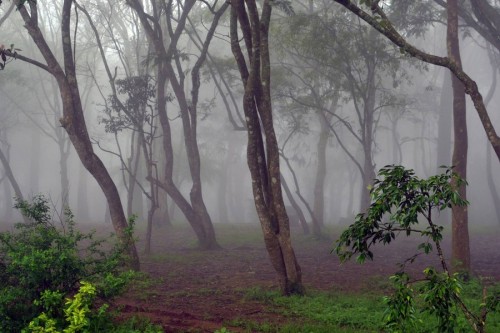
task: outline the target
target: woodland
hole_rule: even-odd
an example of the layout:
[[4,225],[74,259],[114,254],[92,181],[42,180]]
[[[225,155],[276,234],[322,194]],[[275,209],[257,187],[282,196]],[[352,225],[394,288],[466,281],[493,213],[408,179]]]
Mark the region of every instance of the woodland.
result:
[[0,0],[0,332],[494,332],[500,329],[500,256],[498,238],[500,231],[500,139],[498,135],[500,92],[496,82],[500,69],[500,1],[496,0],[214,0],[61,0]]

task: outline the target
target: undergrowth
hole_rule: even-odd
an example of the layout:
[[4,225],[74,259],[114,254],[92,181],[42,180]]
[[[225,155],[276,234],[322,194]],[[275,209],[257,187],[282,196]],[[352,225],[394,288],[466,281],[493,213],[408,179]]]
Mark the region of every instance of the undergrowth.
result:
[[[268,306],[268,311],[284,316],[288,319],[282,323],[273,323],[266,321],[262,322],[240,318],[225,322],[224,332],[231,332],[230,327],[243,328],[246,332],[283,333],[297,333],[301,332],[316,333],[326,333],[337,332],[341,333],[370,332],[384,332],[384,318],[387,306],[384,302],[384,292],[374,290],[370,292],[359,293],[311,291],[305,296],[295,296],[285,297],[274,291],[269,291],[258,288],[251,288],[246,291],[245,300],[261,302]],[[463,284],[463,293],[464,299],[471,308],[479,308],[478,295],[482,294],[482,284],[475,280]],[[437,322],[436,318],[424,312],[419,312],[415,314],[418,325],[412,329],[411,333],[434,333]],[[500,313],[491,313],[488,321],[487,332],[500,332]],[[458,318],[457,333],[466,333],[473,332],[463,316]],[[500,286],[492,286],[492,288],[500,289]]]
[[[65,210],[63,219],[57,221],[53,219],[48,200],[43,196],[35,196],[32,202],[18,201],[16,206],[27,219],[27,223],[16,223],[14,230],[0,233],[0,333],[33,332],[43,333],[74,332],[116,332],[135,332],[134,329],[127,330],[119,325],[114,325],[106,302],[123,292],[128,283],[137,277],[138,273],[125,269],[127,260],[126,252],[121,242],[113,241],[113,236],[107,240],[97,239],[93,233],[82,233],[76,229],[74,217],[69,208]],[[147,326],[142,324],[140,332]],[[129,232],[133,233],[131,224]]]

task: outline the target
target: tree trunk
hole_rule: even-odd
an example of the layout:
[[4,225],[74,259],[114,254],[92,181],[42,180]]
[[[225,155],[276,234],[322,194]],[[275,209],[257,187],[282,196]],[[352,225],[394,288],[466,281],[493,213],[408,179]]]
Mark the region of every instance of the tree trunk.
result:
[[[262,4],[262,13],[260,18],[255,0],[250,0],[245,3],[241,0],[233,0],[231,4],[231,19],[230,23],[231,47],[239,69],[245,89],[243,103],[247,127],[248,140],[247,151],[247,160],[252,180],[252,186],[255,204],[263,232],[265,244],[272,264],[278,275],[281,291],[285,295],[296,294],[302,294],[304,290],[301,277],[301,270],[299,266],[291,243],[289,222],[282,196],[282,192],[279,162],[280,157],[272,119],[272,112],[270,88],[270,66],[268,32],[271,13],[271,5],[269,0],[265,0]],[[248,68],[239,43],[238,32],[238,20],[242,31],[249,62]]]
[[[222,5],[216,13],[205,41],[199,58],[192,70],[193,80],[192,99],[191,104],[187,101],[184,90],[184,71],[178,69],[182,67],[177,55],[177,43],[185,26],[188,14],[195,4],[194,0],[185,1],[179,17],[176,22],[175,30],[162,31],[160,25],[152,25],[150,16],[145,13],[141,2],[137,0],[127,0],[127,2],[137,14],[150,41],[154,46],[155,54],[158,60],[157,69],[157,80],[158,84],[157,97],[158,112],[163,134],[164,153],[167,158],[164,177],[165,182],[157,185],[165,190],[187,218],[197,237],[201,248],[206,249],[215,249],[220,248],[216,240],[212,223],[202,197],[202,186],[200,172],[200,159],[197,142],[196,132],[197,120],[196,107],[199,88],[199,79],[194,76],[199,75],[199,70],[205,59],[208,46],[217,26],[218,21],[228,4]],[[168,80],[172,86],[176,99],[179,104],[184,133],[184,138],[192,182],[190,194],[190,203],[185,199],[172,180],[173,170],[173,155],[170,126],[166,110],[166,105],[168,98],[165,91]],[[168,47],[163,37],[169,35]],[[176,73],[171,61],[175,61],[175,67],[180,71]],[[171,20],[169,13],[165,13],[167,20]]]
[[227,183],[228,183],[227,179],[229,170],[230,160],[230,154],[228,149],[225,161],[221,167],[220,172],[218,176],[219,180],[217,186],[217,197],[219,218],[219,222],[225,224],[229,223],[227,201],[227,192],[228,188]]
[[86,170],[81,163],[79,166],[78,187],[77,198],[77,209],[79,218],[77,218],[81,221],[89,222],[90,217],[89,213],[88,196],[87,183],[86,174]]
[[374,113],[375,111],[375,71],[374,66],[368,66],[368,71],[366,87],[366,96],[364,100],[364,113],[363,136],[363,149],[364,159],[362,179],[361,206],[360,212],[365,212],[371,204],[370,189],[376,176],[372,158],[373,138]]
[[[127,199],[127,215],[129,219],[134,214],[141,218],[142,218],[142,211],[137,211],[134,204],[137,200],[136,196],[142,196],[141,190],[137,187],[136,181],[138,178],[139,168],[141,153],[141,140],[138,134],[134,131],[132,135],[130,147],[131,147],[131,152],[130,156],[127,161],[129,170],[128,174]],[[124,181],[126,179],[124,174]]]
[[313,209],[314,215],[319,225],[322,227],[324,226],[324,186],[326,178],[326,153],[328,141],[329,127],[325,123],[323,116],[319,116],[320,127],[320,131],[319,138],[317,145],[317,152],[318,158],[314,191],[314,200]]
[[[131,268],[139,270],[139,258],[133,240],[126,231],[128,225],[116,186],[103,163],[94,152],[87,129],[76,76],[76,67],[74,60],[73,45],[71,39],[70,23],[73,0],[64,0],[62,10],[62,16],[61,29],[64,65],[62,67],[46,42],[39,28],[36,4],[31,2],[25,4],[17,9],[25,22],[25,27],[40,51],[47,64],[46,69],[53,75],[57,82],[62,100],[63,110],[63,116],[60,120],[62,127],[66,130],[73,145],[84,166],[95,178],[102,190],[107,200],[113,225],[119,238],[128,251]],[[29,13],[25,6],[29,6]]]
[[282,175],[281,177],[282,185],[287,197],[298,216],[299,222],[302,228],[304,234],[307,235],[310,233],[309,227],[307,223],[306,219],[302,210],[294,198],[284,177]]
[[[473,103],[487,137],[495,152],[500,162],[500,139],[490,118],[481,94],[475,81],[468,75],[463,70],[459,64],[449,57],[441,57],[424,52],[410,44],[394,27],[391,22],[387,17],[378,1],[373,3],[371,7],[371,14],[360,8],[357,4],[350,0],[333,0],[342,5],[373,27],[401,49],[406,54],[428,63],[448,68],[463,84],[466,92],[470,97]],[[381,16],[384,20],[379,20]]]
[[[0,162],[1,162],[4,169],[4,171],[14,191],[17,200],[24,200],[21,190],[13,173],[12,169],[11,169],[9,160],[5,154],[4,154],[2,149],[0,149]],[[22,214],[23,220],[26,224],[30,220]]]
[[310,206],[306,199],[302,196],[299,185],[297,176],[294,170],[291,165],[290,161],[282,152],[280,155],[285,162],[292,176],[295,187],[295,193],[308,211],[311,217],[312,226],[314,238],[318,240],[324,238],[324,235],[322,233],[322,227],[316,218],[313,210]]
[[40,168],[41,152],[41,138],[38,130],[31,130],[31,146],[30,161],[30,189],[31,193],[35,194],[39,193]]
[[68,139],[61,135],[57,135],[59,140],[58,143],[60,158],[59,165],[60,163],[60,170],[61,192],[61,208],[62,208],[61,212],[64,212],[64,210],[69,204],[69,190],[70,186],[69,184],[68,167],[69,149],[67,140]]
[[497,190],[493,176],[492,167],[492,157],[491,159],[492,151],[491,153],[492,148],[489,146],[487,146],[486,158],[486,172],[488,185],[493,203],[493,207],[495,208],[495,213],[497,224],[500,224],[500,197]]
[[451,117],[452,113],[452,99],[453,93],[451,79],[452,74],[447,70],[445,71],[443,81],[438,118],[438,127],[437,150],[437,167],[444,166],[451,166],[451,158],[452,144],[451,140],[452,126],[453,122]]
[[[452,158],[452,164],[456,173],[463,179],[467,179],[467,160],[468,142],[466,116],[466,99],[464,85],[454,76],[452,80],[453,94],[454,146]],[[470,272],[470,257],[468,223],[468,213],[467,206],[452,206],[452,254],[451,258],[454,271]],[[449,58],[453,61],[461,68],[461,61],[459,45],[457,7],[457,0],[448,0],[447,39],[447,48]],[[466,191],[466,187],[464,183],[457,189],[463,200],[467,200]]]
[[21,191],[16,179],[10,166],[10,164],[6,156],[3,152],[1,148],[0,150],[0,160],[1,162],[7,177],[13,189],[16,196],[19,200],[23,200],[24,198]]

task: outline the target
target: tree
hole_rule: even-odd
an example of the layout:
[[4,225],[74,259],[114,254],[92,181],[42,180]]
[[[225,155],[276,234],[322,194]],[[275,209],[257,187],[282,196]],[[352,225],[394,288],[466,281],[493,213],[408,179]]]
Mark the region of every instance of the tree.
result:
[[[464,72],[457,58],[458,47],[455,43],[453,54],[449,51],[447,57],[441,57],[427,53],[410,44],[396,29],[384,11],[378,1],[365,0],[361,2],[370,8],[371,14],[349,0],[334,0],[372,26],[400,48],[402,52],[428,63],[448,68],[453,74],[456,80],[454,84],[454,95],[460,88],[464,90],[471,98],[489,141],[496,153],[498,159],[500,162],[500,139],[490,118],[481,94],[475,81]],[[470,268],[469,245],[462,242],[468,241],[468,228],[464,212],[456,213],[453,228],[454,237],[452,243],[454,261],[462,265],[458,268],[467,270]],[[458,11],[458,7],[452,3],[451,7],[448,7],[448,34],[455,33],[453,29]],[[454,107],[454,125],[457,126],[456,131],[464,131],[465,111],[460,111]],[[466,173],[466,167],[463,161],[464,156],[458,156],[458,150],[454,158],[460,158],[461,167],[460,173]],[[458,99],[454,99],[454,103],[457,107],[461,103],[465,104],[462,98],[455,95]],[[462,141],[456,144],[463,145],[463,137],[458,134],[454,138]],[[461,88],[458,82],[462,83],[463,87]]]
[[64,0],[61,10],[61,20],[60,24],[63,54],[62,63],[57,59],[42,33],[39,24],[39,16],[37,4],[32,1],[18,2],[18,11],[22,18],[28,33],[37,47],[45,63],[16,54],[9,50],[6,55],[29,63],[47,71],[55,78],[61,95],[63,115],[60,121],[61,125],[66,131],[81,161],[88,171],[93,175],[106,197],[110,211],[113,226],[120,240],[126,245],[129,252],[131,266],[139,270],[139,260],[134,242],[126,231],[128,225],[117,188],[105,166],[101,160],[94,152],[87,129],[78,84],[75,59],[75,52],[73,48],[71,26],[72,10],[74,2],[70,0]]
[[[261,5],[262,11],[260,15],[255,0],[246,1],[238,0],[231,2],[230,30],[231,48],[237,64],[244,87],[243,106],[246,121],[248,138],[247,153],[247,161],[251,176],[253,193],[256,208],[262,228],[265,244],[272,264],[278,275],[281,292],[285,295],[296,294],[302,294],[304,290],[301,277],[301,270],[296,258],[291,242],[289,222],[282,195],[279,151],[276,136],[274,131],[271,98],[271,71],[269,49],[269,26],[271,18],[271,1],[265,0]],[[247,58],[243,53],[238,35],[238,23],[242,32],[245,45]]]
[[[369,206],[369,189],[375,176],[375,147],[376,137],[382,112],[392,107],[391,112],[397,107],[404,108],[408,102],[405,98],[394,95],[386,85],[399,86],[409,74],[400,65],[400,56],[384,43],[379,42],[379,36],[360,22],[333,10],[325,9],[316,14],[299,14],[285,23],[290,27],[284,30],[283,42],[286,53],[290,54],[289,59],[281,60],[281,64],[296,82],[287,90],[282,88],[284,96],[293,103],[301,105],[304,110],[310,110],[317,114],[321,120],[320,135],[318,142],[318,174],[317,183],[325,183],[321,177],[327,137],[325,130],[331,131],[333,135],[362,176],[360,205],[362,209]],[[343,136],[340,127],[346,132],[350,140]],[[342,101],[350,107],[338,105]],[[316,192],[323,191],[317,187]],[[348,143],[354,142],[354,147]]]
[[[357,214],[355,223],[342,233],[337,243],[335,250],[343,262],[356,255],[359,262],[363,262],[366,258],[373,259],[372,247],[378,243],[389,244],[399,235],[419,235],[425,238],[417,247],[417,253],[401,263],[401,270],[391,278],[396,286],[394,295],[385,299],[388,308],[385,317],[386,327],[391,331],[413,331],[412,327],[417,324],[415,317],[417,303],[414,298],[416,293],[421,297],[423,310],[438,318],[437,332],[454,332],[457,328],[457,312],[461,311],[475,332],[484,332],[487,314],[497,308],[500,300],[498,293],[487,297],[485,288],[479,312],[475,312],[463,302],[460,294],[461,288],[459,274],[450,274],[441,244],[443,227],[435,223],[434,218],[437,213],[453,206],[465,206],[469,203],[460,196],[460,186],[467,183],[449,168],[441,174],[424,179],[419,179],[412,170],[408,170],[401,166],[386,166],[379,171],[379,179],[375,180],[371,193],[372,202],[366,213]],[[431,253],[435,249],[441,268],[428,267],[424,271],[424,279],[412,279],[406,271],[407,265],[412,263],[419,255]],[[418,288],[413,287],[420,282]]]
[[[200,70],[205,60],[209,45],[221,16],[227,8],[229,4],[224,4],[217,9],[210,7],[209,9],[214,12],[214,17],[204,42],[202,52],[191,70],[192,87],[191,92],[191,100],[189,101],[185,93],[185,74],[181,62],[181,57],[185,57],[177,45],[184,30],[188,15],[195,4],[195,0],[187,0],[179,7],[182,11],[176,11],[172,2],[151,2],[152,13],[147,13],[139,0],[128,0],[127,3],[138,15],[149,41],[153,47],[153,52],[156,63],[157,97],[157,103],[159,118],[163,133],[163,149],[167,159],[164,178],[159,184],[169,195],[186,217],[197,236],[201,247],[205,249],[214,249],[219,248],[215,235],[214,228],[203,199],[200,170],[201,166],[199,150],[197,140],[197,108],[200,84]],[[167,114],[167,97],[166,93],[167,83],[171,86],[180,109],[180,113],[184,134],[184,140],[192,183],[189,203],[183,196],[173,181],[173,154],[170,123]],[[150,19],[152,17],[159,21],[163,18],[166,22],[166,27]]]
[[[106,132],[112,133],[117,137],[118,133],[127,130],[132,130],[132,145],[138,144],[135,148],[137,151],[132,155],[135,159],[136,164],[132,170],[130,167],[130,163],[126,163],[119,147],[119,142],[117,141],[118,148],[120,153],[112,153],[119,156],[122,166],[131,179],[128,183],[129,187],[135,184],[142,189],[142,193],[149,199],[149,208],[147,216],[147,225],[145,251],[146,254],[150,254],[153,222],[154,215],[159,206],[158,201],[158,195],[159,189],[154,179],[158,178],[157,162],[153,158],[153,146],[157,131],[155,118],[157,117],[154,106],[155,85],[149,75],[144,76],[133,76],[113,82],[113,95],[108,96],[108,102],[104,111],[106,116],[101,119],[101,123],[104,124]],[[142,184],[142,180],[138,178],[137,167],[138,161],[141,156],[146,166],[146,178],[148,182],[147,190]],[[118,95],[127,97],[125,100],[120,99]]]
[[461,81],[465,88],[465,92],[470,96],[488,139],[500,162],[500,137],[498,136],[488,113],[482,96],[475,81],[457,65],[457,63],[448,57],[443,57],[427,53],[409,43],[397,30],[385,13],[378,0],[365,0],[361,2],[370,9],[371,14],[350,0],[333,0],[337,3],[341,5],[366,22],[397,46],[398,46],[403,53],[427,63],[442,67],[448,68],[452,73],[456,77]]
[[[466,116],[466,98],[464,86],[456,76],[452,77],[453,99],[454,149],[453,147],[452,163],[454,170],[461,179],[467,179],[467,162],[468,142]],[[455,269],[470,272],[470,255],[468,225],[468,214],[466,206],[454,205],[452,208],[452,264]],[[448,57],[461,69],[462,67],[459,44],[458,19],[458,4],[456,0],[448,0],[447,15],[447,49]],[[465,184],[460,184],[454,178],[453,183],[462,199],[467,200]]]

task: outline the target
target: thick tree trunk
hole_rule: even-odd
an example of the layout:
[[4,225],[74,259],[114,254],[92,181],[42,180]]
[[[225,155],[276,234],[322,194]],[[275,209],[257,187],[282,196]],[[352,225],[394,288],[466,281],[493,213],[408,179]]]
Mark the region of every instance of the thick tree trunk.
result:
[[[270,89],[270,66],[268,33],[271,11],[271,5],[269,0],[265,0],[262,4],[262,13],[260,18],[255,0],[250,0],[245,3],[241,0],[231,1],[231,20],[230,24],[231,38],[231,48],[239,69],[245,89],[243,103],[248,132],[247,160],[252,180],[252,186],[255,204],[263,232],[265,244],[272,264],[278,275],[281,290],[284,295],[304,292],[301,276],[301,270],[299,266],[291,243],[289,222],[282,196],[279,163],[280,157],[272,120],[272,111]],[[249,64],[248,68],[239,44],[238,31],[238,20],[240,25],[248,54]]]
[[[455,76],[452,80],[453,93],[454,145],[452,160],[452,164],[456,173],[463,179],[467,179],[467,160],[468,142],[466,116],[466,98],[464,86]],[[468,223],[468,213],[467,206],[452,206],[452,263],[454,271],[470,271],[470,257]],[[458,26],[458,18],[457,14],[458,8],[457,0],[448,0],[447,39],[447,45],[448,55],[461,69],[461,61],[459,45]],[[467,200],[465,183],[459,187],[458,191],[463,200]]]

